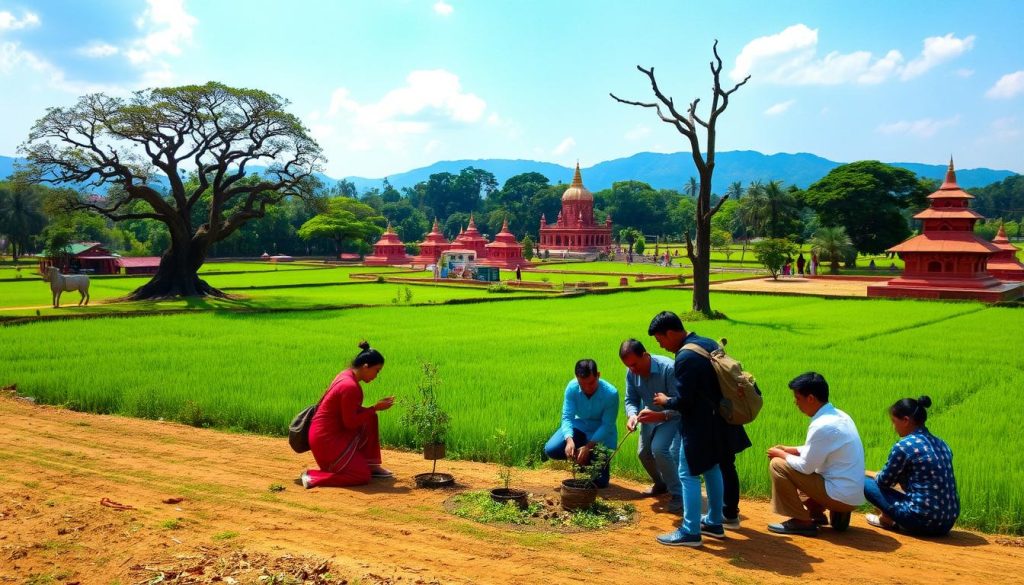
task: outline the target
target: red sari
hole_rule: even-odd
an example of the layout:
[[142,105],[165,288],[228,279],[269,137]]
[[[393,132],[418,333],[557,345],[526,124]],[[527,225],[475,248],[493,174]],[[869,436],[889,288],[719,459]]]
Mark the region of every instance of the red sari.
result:
[[352,370],[345,370],[337,375],[316,412],[310,428],[309,437],[311,450],[320,470],[308,470],[311,487],[339,487],[369,484],[371,477],[370,465],[380,465],[381,461],[377,413],[373,408],[362,407],[363,392]]

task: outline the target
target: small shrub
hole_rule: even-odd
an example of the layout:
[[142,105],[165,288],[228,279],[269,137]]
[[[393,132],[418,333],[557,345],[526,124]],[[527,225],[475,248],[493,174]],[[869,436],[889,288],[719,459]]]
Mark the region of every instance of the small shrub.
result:
[[269,486],[268,491],[273,493],[277,493],[285,491],[285,486],[279,483],[274,483]]
[[220,541],[229,540],[238,537],[238,533],[234,531],[224,531],[213,535],[212,539],[216,541]]
[[183,527],[183,523],[177,519],[164,520],[160,525],[162,529],[169,530],[177,530]]

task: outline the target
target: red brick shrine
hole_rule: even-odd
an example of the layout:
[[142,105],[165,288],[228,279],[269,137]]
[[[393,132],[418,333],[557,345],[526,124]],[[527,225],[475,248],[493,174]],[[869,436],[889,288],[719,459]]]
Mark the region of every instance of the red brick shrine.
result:
[[923,223],[922,233],[888,249],[906,262],[903,275],[884,284],[868,287],[868,297],[909,297],[943,299],[971,299],[991,302],[1016,299],[1024,295],[1024,284],[1002,282],[989,273],[988,261],[1000,248],[972,233],[975,223],[984,217],[968,207],[974,196],[962,190],[957,183],[952,158],[945,179],[939,190],[928,196],[930,207],[914,216]]
[[485,246],[486,256],[482,262],[484,264],[509,269],[528,266],[529,262],[523,258],[521,245],[513,234],[509,231],[507,218],[505,219],[501,230],[495,237],[493,242]]
[[595,224],[593,215],[594,197],[583,185],[578,162],[572,183],[562,196],[562,207],[555,224],[548,225],[543,214],[540,219],[539,244],[541,248],[553,251],[586,252],[608,252],[612,245],[612,220],[609,215],[603,225]]
[[467,228],[459,234],[453,242],[452,248],[466,249],[475,251],[477,259],[482,259],[487,257],[486,246],[489,242],[482,236],[477,228],[472,214]]
[[413,260],[414,263],[427,265],[436,263],[440,257],[442,252],[450,249],[454,246],[447,239],[440,230],[437,219],[435,218],[431,232],[427,234],[424,240],[419,244],[420,252]]
[[395,265],[410,264],[412,260],[407,254],[403,243],[395,233],[389,221],[387,228],[378,241],[374,246],[374,253],[364,259],[364,264],[370,266]]
[[997,235],[992,242],[1000,251],[995,253],[989,258],[988,265],[989,272],[999,279],[1006,281],[1024,281],[1024,264],[1017,257],[1018,250],[1007,238],[1004,226],[1000,225]]

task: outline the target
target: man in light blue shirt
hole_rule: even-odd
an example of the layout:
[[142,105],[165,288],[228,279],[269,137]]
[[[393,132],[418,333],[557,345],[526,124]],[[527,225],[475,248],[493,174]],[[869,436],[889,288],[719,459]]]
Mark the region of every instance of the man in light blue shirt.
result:
[[673,369],[674,361],[666,356],[649,354],[642,343],[635,339],[628,339],[620,345],[619,354],[623,364],[627,367],[626,380],[625,412],[628,418],[626,428],[631,431],[639,425],[638,457],[654,484],[642,494],[654,496],[668,493],[672,496],[667,507],[670,512],[682,511],[681,484],[678,473],[679,450],[680,446],[679,412],[671,410],[664,410],[653,402],[654,395],[660,393],[672,397],[678,396]]
[[[619,401],[617,388],[601,379],[596,362],[590,358],[577,361],[575,368],[575,378],[566,386],[560,427],[545,444],[544,453],[548,458],[563,460],[570,459],[581,465],[587,464],[596,445],[601,444],[611,450],[616,449],[617,435],[616,421]],[[595,484],[599,488],[607,487],[609,480],[609,467],[605,466]]]

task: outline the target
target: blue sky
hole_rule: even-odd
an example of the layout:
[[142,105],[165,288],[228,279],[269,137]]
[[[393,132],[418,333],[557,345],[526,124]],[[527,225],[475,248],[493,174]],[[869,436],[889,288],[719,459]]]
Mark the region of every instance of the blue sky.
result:
[[687,1],[377,0],[373,2],[129,0],[0,0],[0,154],[12,156],[46,106],[68,105],[85,92],[101,91],[122,94],[145,87],[216,81],[271,91],[288,99],[325,150],[328,175],[379,177],[444,160],[468,158],[523,158],[586,166],[642,151],[671,152],[689,149],[684,138],[649,111],[616,104],[607,93],[644,101],[651,99],[649,86],[635,65],[654,66],[663,90],[683,105],[698,97],[709,103],[711,45],[718,38],[727,84],[748,72],[752,79],[736,93],[719,123],[718,149],[814,153],[837,161],[872,160],[942,164],[952,153],[959,168],[987,167],[1024,171],[1024,3],[1015,1],[842,2],[824,1]]

